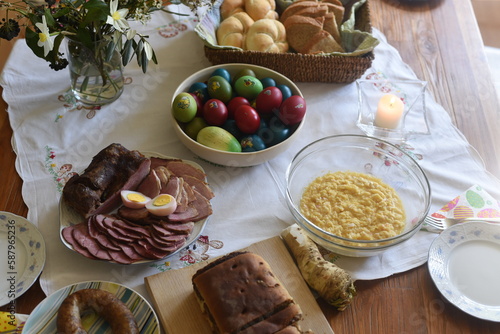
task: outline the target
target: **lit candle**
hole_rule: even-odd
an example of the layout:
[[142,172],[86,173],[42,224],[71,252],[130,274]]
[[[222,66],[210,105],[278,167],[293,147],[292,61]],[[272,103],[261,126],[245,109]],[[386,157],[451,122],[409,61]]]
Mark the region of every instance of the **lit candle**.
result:
[[397,128],[404,111],[404,105],[401,99],[396,96],[392,94],[385,94],[379,101],[374,123],[376,126],[384,128],[393,129]]

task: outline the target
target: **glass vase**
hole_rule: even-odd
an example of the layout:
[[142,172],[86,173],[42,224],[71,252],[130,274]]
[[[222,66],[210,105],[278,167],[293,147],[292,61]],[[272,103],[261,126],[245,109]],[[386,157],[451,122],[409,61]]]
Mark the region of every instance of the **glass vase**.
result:
[[114,101],[122,94],[124,85],[123,68],[120,55],[111,41],[101,41],[95,42],[91,49],[80,42],[68,39],[67,47],[68,51],[68,58],[70,73],[71,89],[75,97],[79,102],[89,105],[103,105],[108,104]]

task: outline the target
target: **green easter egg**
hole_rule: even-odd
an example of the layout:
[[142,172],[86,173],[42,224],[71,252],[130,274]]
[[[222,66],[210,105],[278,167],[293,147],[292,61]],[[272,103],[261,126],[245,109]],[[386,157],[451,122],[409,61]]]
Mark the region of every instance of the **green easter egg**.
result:
[[229,102],[232,97],[232,88],[230,83],[225,79],[221,76],[213,76],[208,79],[207,84],[208,93],[211,98],[217,99],[225,103]]
[[485,205],[485,201],[484,200],[480,195],[475,192],[471,190],[470,190],[466,192],[466,198],[470,205],[475,208],[481,208]]
[[242,148],[238,140],[230,133],[222,128],[215,126],[209,126],[205,127],[199,131],[197,137],[197,141],[201,144],[211,148],[223,151],[230,152],[241,152]]
[[201,117],[195,117],[195,118],[185,125],[185,132],[188,136],[194,140],[196,140],[198,134],[200,130],[208,125],[205,120]]
[[196,116],[197,110],[197,104],[193,96],[188,93],[184,92],[178,94],[174,99],[172,106],[172,112],[175,119],[180,122],[185,123],[189,122]]
[[252,76],[242,76],[236,80],[234,87],[238,95],[244,97],[249,100],[254,100],[259,94],[263,90],[263,86],[260,80]]
[[256,77],[256,75],[254,71],[250,69],[246,68],[245,68],[241,70],[233,77],[233,85],[240,77],[245,76],[249,76]]

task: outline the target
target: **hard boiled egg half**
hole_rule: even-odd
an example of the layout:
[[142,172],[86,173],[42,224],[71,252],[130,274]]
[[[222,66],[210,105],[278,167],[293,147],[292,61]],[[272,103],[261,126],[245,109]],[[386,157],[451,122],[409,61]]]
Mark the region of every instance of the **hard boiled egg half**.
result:
[[168,194],[160,194],[149,201],[146,205],[146,209],[152,214],[158,216],[166,216],[171,214],[175,211],[177,207],[177,203],[175,198]]
[[129,208],[135,209],[139,209],[145,207],[147,202],[148,202],[152,199],[148,197],[139,192],[127,190],[123,190],[120,194],[122,199],[123,205]]

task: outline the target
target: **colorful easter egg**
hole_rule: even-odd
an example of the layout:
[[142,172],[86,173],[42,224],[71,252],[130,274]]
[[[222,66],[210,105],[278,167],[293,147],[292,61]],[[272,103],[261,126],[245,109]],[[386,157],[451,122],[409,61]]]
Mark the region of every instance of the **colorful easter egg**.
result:
[[223,68],[221,68],[214,70],[214,72],[210,75],[213,76],[220,76],[227,80],[229,82],[231,82],[231,76],[228,70],[227,70]]
[[208,79],[207,86],[208,92],[211,98],[217,99],[222,101],[223,103],[227,103],[232,97],[232,88],[230,83],[224,78],[220,76],[213,76]]
[[455,208],[459,201],[460,197],[461,196],[458,196],[455,198],[447,204],[440,209],[440,211],[446,212],[450,211],[454,208]]
[[251,135],[243,138],[240,142],[242,148],[242,152],[250,152],[259,151],[265,149],[266,147],[264,143],[260,137],[256,135]]
[[474,212],[473,212],[472,208],[471,208],[467,206],[457,206],[454,210],[453,212],[454,218],[460,219],[463,218],[469,218],[474,216]]
[[495,218],[500,217],[500,211],[496,209],[490,208],[482,210],[479,213],[478,211],[477,217],[484,218]]
[[485,204],[485,202],[483,198],[477,193],[471,190],[468,190],[466,193],[466,198],[470,205],[475,208],[482,208]]
[[234,87],[238,95],[244,97],[249,100],[255,99],[259,93],[263,90],[263,86],[259,79],[255,77],[251,76],[242,76],[235,81]]

